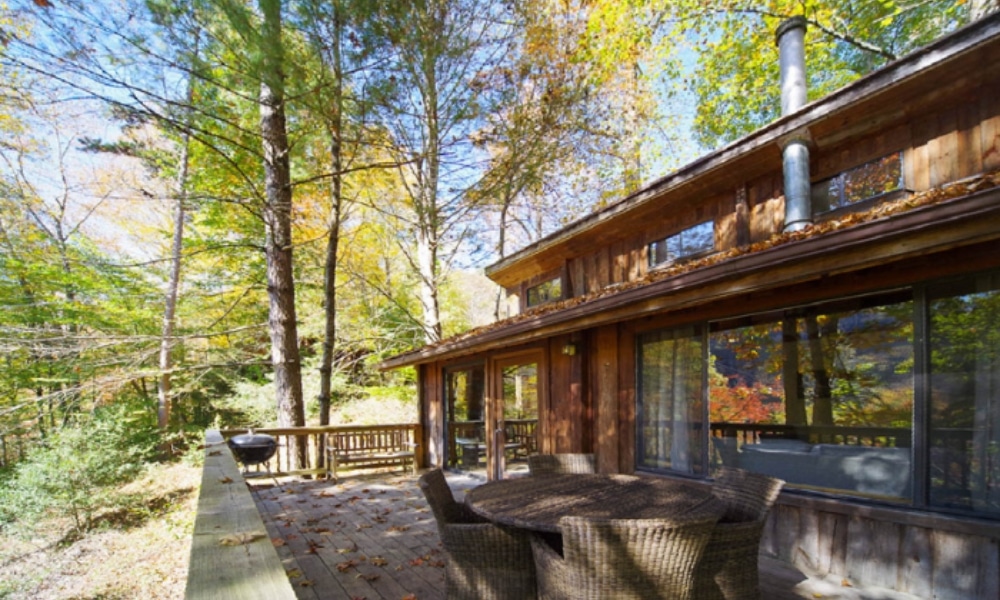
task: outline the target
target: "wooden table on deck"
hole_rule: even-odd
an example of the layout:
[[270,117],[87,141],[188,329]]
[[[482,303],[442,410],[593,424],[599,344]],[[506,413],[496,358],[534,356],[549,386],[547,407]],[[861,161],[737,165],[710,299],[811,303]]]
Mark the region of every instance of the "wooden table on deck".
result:
[[721,517],[725,508],[706,487],[680,480],[645,476],[572,474],[566,475],[532,476],[522,478],[490,482],[467,491],[464,502],[474,512],[499,524],[530,530],[556,533],[560,532],[559,520],[564,516],[578,516],[606,519],[635,519],[652,518],[697,519],[708,516]]

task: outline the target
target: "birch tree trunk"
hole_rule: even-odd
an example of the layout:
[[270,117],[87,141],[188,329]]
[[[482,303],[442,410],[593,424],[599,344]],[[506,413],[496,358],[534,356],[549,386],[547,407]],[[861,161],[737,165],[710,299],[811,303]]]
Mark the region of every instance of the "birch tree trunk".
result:
[[[168,430],[172,405],[172,372],[173,364],[171,352],[175,327],[176,308],[179,291],[187,195],[187,190],[190,158],[190,130],[185,128],[182,138],[180,165],[176,186],[171,254],[171,264],[166,295],[159,354],[158,407],[157,415],[158,426],[161,431]],[[192,107],[194,92],[193,81],[189,76],[186,93],[187,106]],[[197,35],[195,41],[195,56],[199,53]]]
[[[190,134],[184,133],[181,151],[181,166],[178,178],[174,209],[173,232],[171,254],[171,264],[166,295],[159,354],[158,411],[158,426],[161,431],[168,430],[172,403],[171,390],[172,383],[171,372],[173,365],[171,351],[173,343],[176,310],[179,288],[187,194],[186,192],[189,164]],[[191,99],[191,84],[189,83],[188,99]]]

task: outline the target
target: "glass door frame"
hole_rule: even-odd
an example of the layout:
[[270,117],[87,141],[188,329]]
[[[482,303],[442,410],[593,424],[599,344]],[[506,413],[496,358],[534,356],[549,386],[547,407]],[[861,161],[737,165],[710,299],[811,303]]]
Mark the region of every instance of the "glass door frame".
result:
[[544,348],[534,348],[516,352],[494,356],[488,360],[486,374],[487,381],[486,416],[485,430],[489,439],[487,446],[487,476],[489,480],[498,480],[504,478],[505,468],[505,451],[506,437],[504,421],[503,373],[506,368],[535,363],[537,371],[537,401],[538,423],[536,429],[536,437],[539,447],[543,446],[542,441],[546,436],[545,415],[548,409],[548,367],[547,356]]
[[[449,386],[449,379],[454,373],[467,372],[471,373],[478,369],[482,370],[482,422],[485,427],[488,396],[487,368],[486,360],[481,358],[477,360],[467,360],[448,364],[442,368],[441,385],[442,389],[443,453],[442,463],[449,467],[457,466],[458,462],[467,458],[456,452],[452,437],[454,401],[451,397]],[[473,466],[472,471],[479,467]]]

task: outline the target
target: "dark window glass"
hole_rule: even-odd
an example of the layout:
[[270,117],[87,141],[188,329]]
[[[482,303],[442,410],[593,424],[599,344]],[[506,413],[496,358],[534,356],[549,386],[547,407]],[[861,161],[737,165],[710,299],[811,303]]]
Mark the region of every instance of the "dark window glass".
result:
[[1000,275],[969,280],[963,284],[938,288],[929,292],[930,422],[930,502],[935,506],[965,509],[996,514],[1000,513]]
[[561,278],[554,279],[529,288],[527,294],[527,305],[530,307],[561,299],[562,294],[561,287]]
[[903,185],[902,174],[902,153],[894,153],[843,172],[834,177],[817,183],[812,186],[812,203],[814,212],[820,213],[844,207],[902,189]]
[[714,229],[714,222],[708,221],[694,226],[650,244],[649,253],[650,266],[672,262],[690,256],[715,250]]

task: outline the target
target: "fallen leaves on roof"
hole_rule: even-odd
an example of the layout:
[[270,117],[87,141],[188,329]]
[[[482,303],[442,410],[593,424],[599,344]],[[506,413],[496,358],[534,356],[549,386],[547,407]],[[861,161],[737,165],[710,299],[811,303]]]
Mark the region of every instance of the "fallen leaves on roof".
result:
[[534,307],[520,314],[483,326],[478,327],[430,345],[425,346],[420,350],[428,350],[478,336],[519,323],[571,308],[606,296],[641,287],[750,254],[757,253],[793,242],[808,239],[862,224],[889,218],[922,207],[940,203],[988,189],[1000,187],[1000,169],[989,173],[968,178],[906,197],[877,204],[869,210],[849,213],[841,217],[809,225],[804,230],[776,234],[767,240],[715,253],[705,257],[652,271],[638,280],[612,284],[600,290],[583,295]]

